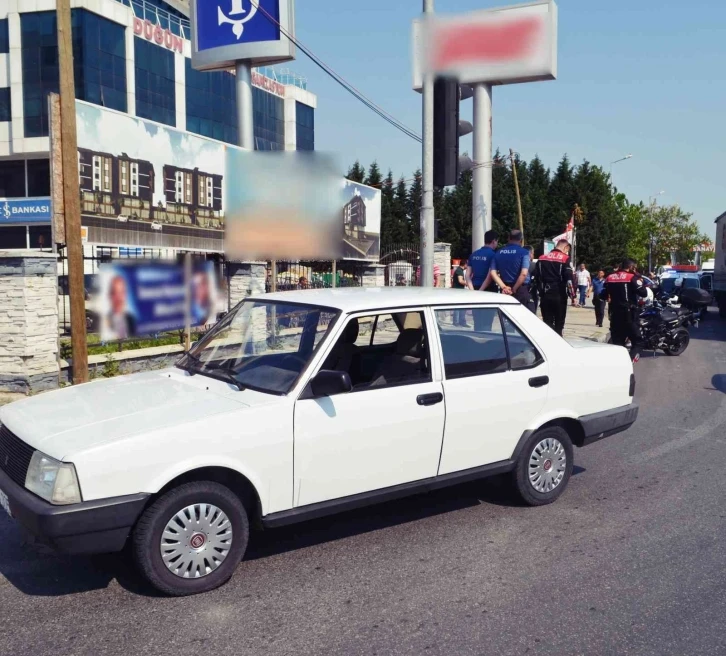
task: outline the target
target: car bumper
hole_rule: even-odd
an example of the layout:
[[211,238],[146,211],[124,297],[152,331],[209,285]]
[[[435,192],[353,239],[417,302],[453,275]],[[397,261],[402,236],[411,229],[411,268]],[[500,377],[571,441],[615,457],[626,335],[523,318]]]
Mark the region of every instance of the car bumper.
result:
[[581,417],[579,419],[584,431],[584,438],[581,446],[585,446],[604,438],[627,430],[637,419],[639,408],[637,404],[630,404],[630,405]]
[[12,518],[17,522],[32,541],[49,546],[59,552],[71,554],[91,554],[116,552],[122,550],[133,526],[146,505],[149,494],[139,494],[87,502],[65,506],[55,506],[41,499],[13,481],[6,473],[0,470],[0,489],[7,496]]

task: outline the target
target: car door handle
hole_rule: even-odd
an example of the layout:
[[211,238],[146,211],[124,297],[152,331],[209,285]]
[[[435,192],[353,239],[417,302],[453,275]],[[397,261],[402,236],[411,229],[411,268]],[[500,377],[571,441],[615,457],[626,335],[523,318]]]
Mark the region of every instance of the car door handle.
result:
[[430,394],[425,394],[417,396],[417,401],[418,405],[424,406],[428,406],[437,404],[443,401],[443,393],[432,393]]
[[529,379],[529,383],[530,387],[536,388],[548,385],[549,381],[548,376],[541,376],[539,377],[534,377]]

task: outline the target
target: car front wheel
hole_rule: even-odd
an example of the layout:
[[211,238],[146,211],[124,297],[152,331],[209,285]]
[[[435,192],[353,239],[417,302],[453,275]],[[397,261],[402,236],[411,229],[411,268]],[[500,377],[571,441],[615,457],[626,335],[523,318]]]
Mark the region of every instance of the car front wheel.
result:
[[539,506],[554,502],[564,491],[569,481],[573,466],[573,449],[572,442],[567,432],[562,427],[552,426],[539,430],[530,436],[520,454],[513,473],[516,490],[523,501],[530,506]]
[[245,553],[249,537],[249,526],[247,514],[241,500],[228,488],[215,482],[201,481],[184,484],[169,491],[154,502],[142,515],[134,529],[131,546],[134,560],[140,572],[151,585],[163,593],[173,596],[187,596],[215,589],[228,581]]

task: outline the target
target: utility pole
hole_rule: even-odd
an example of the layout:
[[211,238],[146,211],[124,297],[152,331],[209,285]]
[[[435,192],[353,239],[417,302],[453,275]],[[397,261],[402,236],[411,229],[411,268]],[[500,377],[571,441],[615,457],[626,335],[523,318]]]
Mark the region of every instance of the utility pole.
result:
[[520,232],[524,235],[523,226],[523,218],[521,200],[519,187],[518,180],[518,175],[513,151],[510,147],[510,156],[514,180],[517,202],[518,209],[519,227]]
[[57,0],[57,35],[59,55],[61,125],[61,140],[65,226],[65,237],[68,261],[68,279],[70,302],[73,384],[88,382],[88,365],[84,283],[84,268],[80,210],[74,78],[71,24],[70,0]]
[[[421,267],[420,286],[432,287],[434,283],[434,251],[433,247],[434,231],[433,179],[434,173],[433,151],[434,147],[434,82],[432,74],[426,74],[423,79],[422,94],[422,103],[423,107],[422,116],[422,202],[420,218],[420,255]],[[423,0],[423,9],[424,17],[434,15],[434,5],[433,0]]]
[[473,99],[473,159],[476,164],[472,171],[472,251],[479,249],[484,245],[484,235],[492,226],[492,130],[492,85],[484,83],[472,84],[474,92]]

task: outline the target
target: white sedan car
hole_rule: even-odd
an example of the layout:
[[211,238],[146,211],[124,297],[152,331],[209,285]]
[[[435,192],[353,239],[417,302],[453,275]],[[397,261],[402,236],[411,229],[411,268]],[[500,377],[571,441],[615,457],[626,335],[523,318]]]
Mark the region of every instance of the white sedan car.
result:
[[0,503],[32,537],[67,553],[119,552],[128,543],[141,573],[159,590],[176,596],[211,590],[228,580],[247,549],[250,524],[271,528],[492,475],[509,473],[521,498],[531,506],[551,503],[564,491],[573,469],[573,449],[628,428],[636,420],[633,368],[626,349],[591,342],[567,343],[512,297],[450,289],[387,288],[295,291],[251,297],[237,306],[172,368],[93,382],[22,400],[0,409]]

